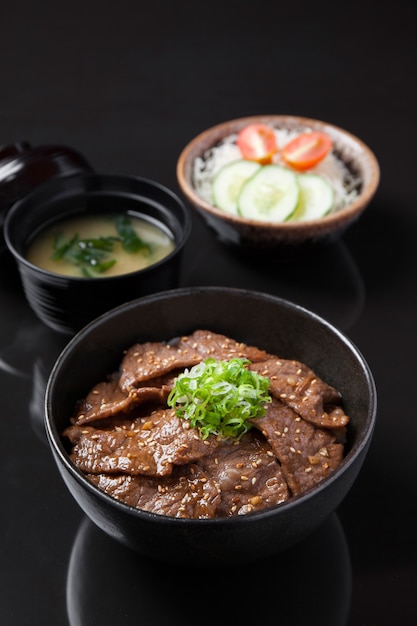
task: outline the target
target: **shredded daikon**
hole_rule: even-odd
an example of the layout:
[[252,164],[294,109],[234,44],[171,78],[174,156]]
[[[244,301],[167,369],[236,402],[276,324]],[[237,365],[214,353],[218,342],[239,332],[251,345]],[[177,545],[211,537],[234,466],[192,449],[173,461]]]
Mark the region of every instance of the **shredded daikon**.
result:
[[[212,183],[213,178],[222,167],[229,163],[242,158],[240,151],[236,143],[237,133],[227,137],[218,144],[205,152],[202,157],[197,157],[194,162],[193,169],[193,181],[195,189],[199,196],[208,203],[213,204]],[[362,181],[351,172],[341,158],[340,159],[332,150],[320,163],[308,171],[320,175],[330,183],[334,191],[334,204],[332,212],[339,210],[349,204],[356,198]],[[281,149],[300,132],[304,132],[309,129],[301,129],[297,131],[282,129],[274,129],[279,148]],[[274,158],[275,163],[285,165],[279,151]]]

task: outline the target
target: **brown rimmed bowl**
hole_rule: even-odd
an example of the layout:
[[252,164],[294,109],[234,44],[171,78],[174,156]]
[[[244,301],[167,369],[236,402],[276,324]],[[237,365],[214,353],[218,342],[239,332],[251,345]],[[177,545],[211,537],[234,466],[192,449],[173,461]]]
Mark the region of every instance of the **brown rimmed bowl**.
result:
[[[347,131],[327,122],[308,118],[288,115],[261,115],[235,119],[221,123],[201,132],[186,145],[180,154],[177,163],[177,179],[181,190],[187,201],[198,213],[217,235],[220,241],[244,252],[256,251],[262,254],[288,254],[308,251],[320,245],[331,243],[339,239],[343,234],[361,215],[373,198],[378,188],[380,176],[379,164],[372,150],[361,140]],[[195,180],[195,159],[206,159],[211,150],[228,137],[235,135],[244,127],[253,123],[262,123],[270,125],[278,129],[299,132],[309,129],[323,131],[332,138],[334,155],[343,162],[349,173],[349,178],[356,180],[356,198],[344,207],[321,218],[305,221],[264,222],[230,214],[217,208],[198,193]]]

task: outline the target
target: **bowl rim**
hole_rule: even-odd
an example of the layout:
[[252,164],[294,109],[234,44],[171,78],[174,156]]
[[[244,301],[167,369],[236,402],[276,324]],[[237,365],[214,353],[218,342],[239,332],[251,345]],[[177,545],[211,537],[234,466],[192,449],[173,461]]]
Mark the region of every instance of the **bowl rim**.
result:
[[[54,456],[77,483],[102,501],[132,516],[160,524],[172,524],[193,526],[197,525],[236,524],[253,522],[258,519],[272,516],[280,509],[285,507],[286,511],[302,505],[311,497],[319,494],[336,481],[340,475],[346,473],[358,457],[365,453],[371,442],[376,423],[377,403],[377,392],[374,378],[369,366],[363,355],[354,342],[340,329],[316,313],[296,303],[272,294],[247,289],[210,286],[206,287],[183,287],[159,292],[135,299],[118,306],[91,321],[71,338],[59,355],[51,371],[47,382],[44,403],[44,423],[46,434]],[[65,450],[52,416],[52,409],[50,399],[61,368],[76,346],[111,318],[121,316],[128,311],[149,303],[188,296],[196,293],[249,297],[269,301],[292,311],[298,315],[306,316],[325,327],[339,339],[355,357],[365,375],[369,391],[370,402],[362,435],[354,444],[337,468],[327,477],[312,487],[297,496],[292,496],[289,500],[262,510],[228,518],[211,518],[207,519],[177,518],[173,516],[162,515],[133,507],[110,496],[88,480],[81,470],[74,465]]]
[[[190,235],[192,227],[191,217],[185,203],[173,190],[161,183],[146,177],[133,175],[108,172],[102,173],[91,171],[73,173],[69,175],[58,176],[48,180],[34,189],[25,196],[14,203],[6,215],[4,223],[4,238],[7,248],[14,257],[17,263],[31,271],[32,273],[59,281],[90,284],[96,281],[103,283],[112,283],[118,280],[128,277],[142,276],[152,272],[172,259],[183,249]],[[45,269],[32,263],[18,251],[10,234],[11,225],[19,213],[26,204],[36,200],[44,194],[48,188],[55,192],[54,198],[58,200],[65,190],[59,193],[61,187],[74,181],[88,181],[90,180],[102,180],[110,183],[119,182],[132,182],[146,185],[150,188],[156,189],[170,198],[182,213],[183,219],[181,226],[181,237],[175,240],[175,245],[170,253],[158,261],[138,270],[109,276],[98,276],[88,277],[63,274]],[[112,193],[111,188],[103,191]],[[114,192],[121,193],[116,188]]]
[[[331,228],[333,224],[337,227],[341,218],[348,219],[353,218],[363,211],[376,193],[380,180],[380,168],[379,163],[373,151],[359,138],[350,132],[334,124],[317,119],[302,116],[279,114],[267,114],[241,117],[225,121],[205,129],[188,142],[179,155],[176,168],[177,181],[187,200],[202,212],[206,212],[231,224],[252,226],[254,228],[279,229],[285,232],[303,231],[306,227],[323,225],[323,227]],[[365,156],[372,171],[371,179],[368,184],[351,203],[334,212],[319,218],[300,221],[289,221],[279,222],[255,220],[228,213],[217,208],[199,196],[190,182],[187,173],[187,168],[190,164],[190,156],[200,143],[213,135],[217,138],[213,145],[226,133],[230,135],[233,131],[228,130],[230,126],[241,126],[259,122],[268,124],[288,122],[321,130],[327,130],[334,136],[347,139],[357,147]]]

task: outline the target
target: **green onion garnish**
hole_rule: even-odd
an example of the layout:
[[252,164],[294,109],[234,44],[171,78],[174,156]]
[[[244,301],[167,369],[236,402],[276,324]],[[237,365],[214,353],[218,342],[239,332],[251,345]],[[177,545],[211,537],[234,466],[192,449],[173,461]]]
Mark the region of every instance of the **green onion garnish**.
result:
[[151,253],[151,246],[139,238],[134,229],[128,216],[124,215],[115,217],[115,221],[116,229],[120,237],[123,248],[129,253],[134,253],[141,251],[146,254]]
[[79,268],[83,276],[88,277],[94,277],[95,274],[104,272],[117,263],[116,259],[109,255],[113,253],[115,243],[120,242],[125,251],[131,254],[140,252],[145,255],[149,255],[152,250],[150,245],[142,241],[136,234],[128,216],[124,215],[113,218],[118,236],[114,236],[80,239],[78,234],[66,239],[60,234],[57,235],[54,242],[54,251],[50,259],[57,261],[63,259],[75,266]]
[[203,362],[185,371],[178,376],[167,400],[168,406],[174,407],[177,416],[188,420],[193,427],[199,430],[204,440],[211,434],[217,435],[223,438],[239,438],[253,427],[248,420],[265,414],[265,403],[272,402],[268,392],[269,386],[269,379],[257,373],[247,370],[246,366],[251,362],[247,359],[234,358],[229,361],[218,361],[213,358],[208,358]]

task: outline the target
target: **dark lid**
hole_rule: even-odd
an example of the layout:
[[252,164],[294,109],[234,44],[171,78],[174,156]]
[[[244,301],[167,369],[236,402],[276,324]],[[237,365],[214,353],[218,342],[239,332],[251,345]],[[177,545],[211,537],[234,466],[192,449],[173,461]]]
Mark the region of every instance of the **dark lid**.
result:
[[44,145],[33,147],[27,142],[15,142],[17,143],[0,147],[0,227],[2,228],[7,211],[16,201],[24,197],[36,187],[50,178],[72,174],[79,172],[92,171],[92,167],[81,153],[69,147],[60,145]]

